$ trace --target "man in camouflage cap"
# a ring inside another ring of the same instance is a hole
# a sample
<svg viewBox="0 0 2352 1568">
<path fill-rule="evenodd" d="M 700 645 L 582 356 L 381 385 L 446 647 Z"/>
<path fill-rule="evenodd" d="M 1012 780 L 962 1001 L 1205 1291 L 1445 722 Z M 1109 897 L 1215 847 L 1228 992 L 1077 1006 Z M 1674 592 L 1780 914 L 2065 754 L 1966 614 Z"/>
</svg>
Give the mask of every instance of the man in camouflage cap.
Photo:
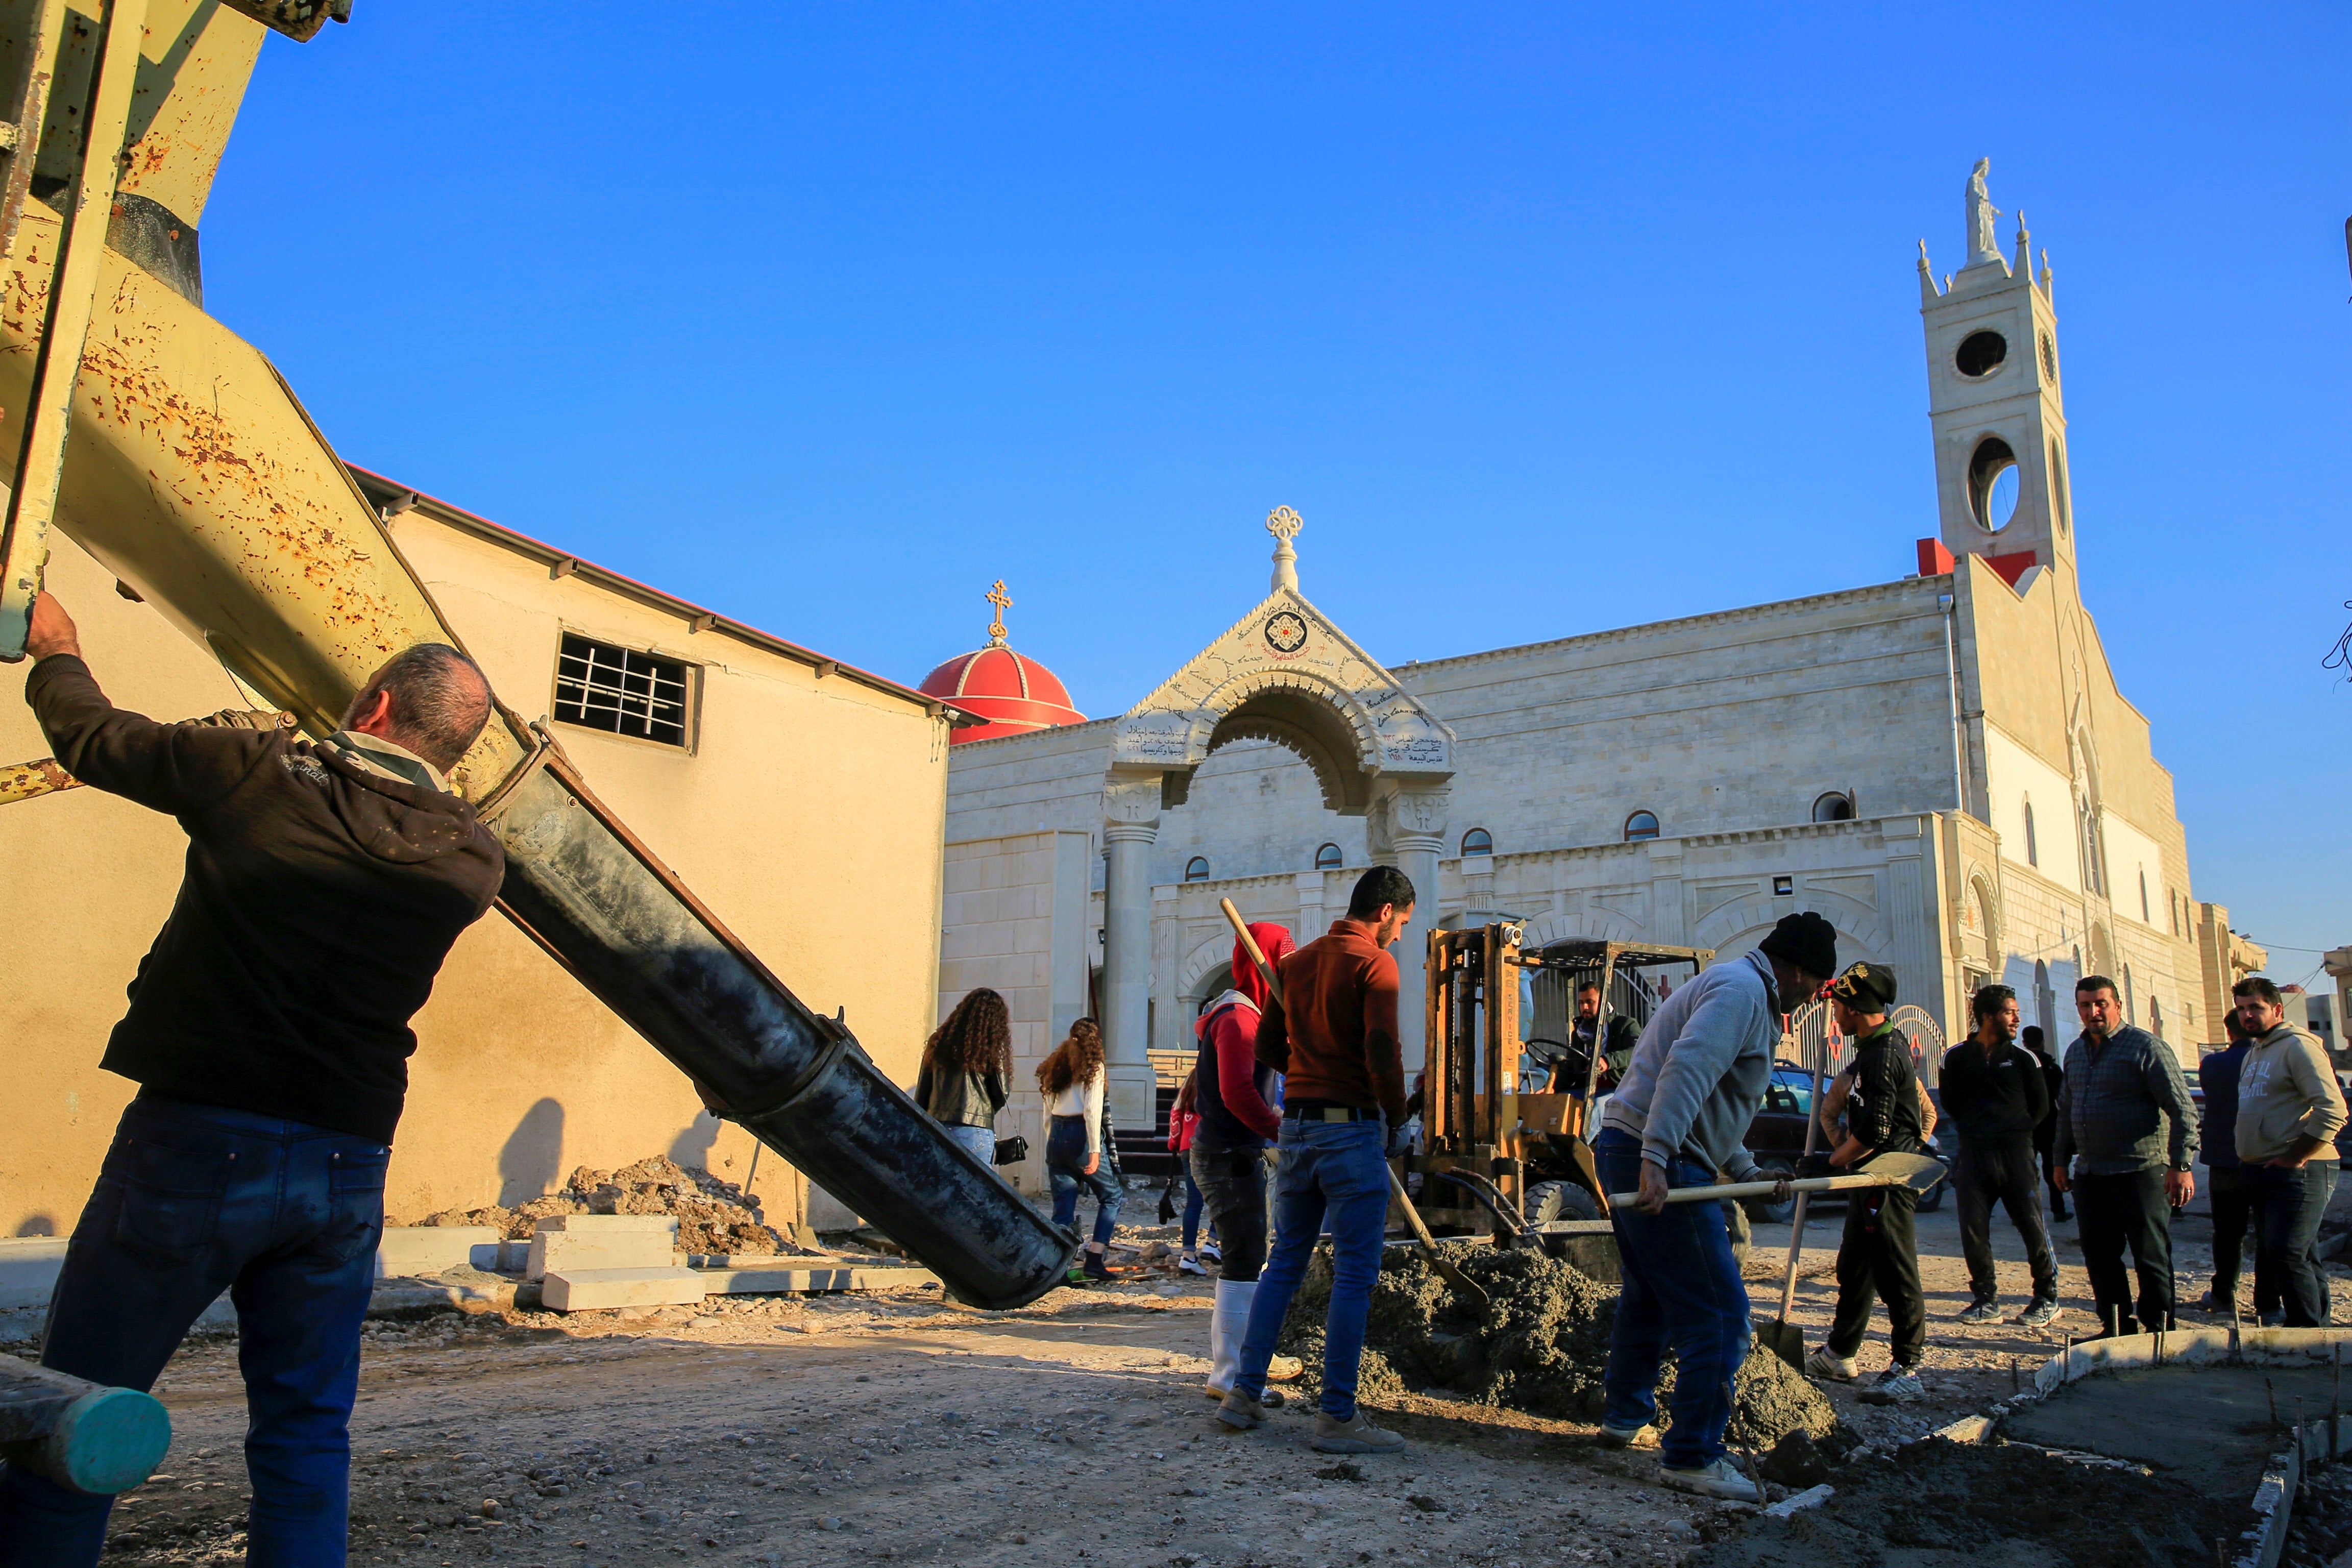
<svg viewBox="0 0 2352 1568">
<path fill-rule="evenodd" d="M 1851 1191 L 1836 1267 L 1839 1298 L 1829 1340 L 1808 1358 L 1806 1372 L 1817 1377 L 1852 1383 L 1858 1374 L 1857 1353 L 1867 1330 L 1874 1299 L 1885 1301 L 1889 1321 L 1892 1363 L 1864 1394 L 1874 1403 L 1916 1402 L 1926 1395 L 1916 1370 L 1923 1356 L 1926 1314 L 1916 1247 L 1915 1194 L 1906 1187 L 1892 1185 Z M 1923 1152 L 1933 1128 L 1933 1109 L 1916 1078 L 1910 1042 L 1887 1022 L 1898 991 L 1891 969 L 1864 962 L 1851 964 L 1832 984 L 1829 995 L 1837 1026 L 1852 1044 L 1853 1058 L 1824 1096 L 1822 1112 L 1832 1167 L 1848 1171 L 1881 1152 Z"/>
</svg>

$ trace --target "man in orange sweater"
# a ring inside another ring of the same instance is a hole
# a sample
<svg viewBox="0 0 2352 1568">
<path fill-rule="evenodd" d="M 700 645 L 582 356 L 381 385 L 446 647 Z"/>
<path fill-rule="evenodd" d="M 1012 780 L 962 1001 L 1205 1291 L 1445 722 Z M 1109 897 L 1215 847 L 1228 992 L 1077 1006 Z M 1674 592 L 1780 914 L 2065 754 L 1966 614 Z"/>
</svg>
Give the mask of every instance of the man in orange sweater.
<svg viewBox="0 0 2352 1568">
<path fill-rule="evenodd" d="M 1410 879 L 1391 867 L 1374 867 L 1359 880 L 1346 918 L 1280 964 L 1282 994 L 1266 1001 L 1254 1043 L 1258 1060 L 1286 1075 L 1272 1252 L 1251 1305 L 1238 1370 L 1217 1415 L 1226 1426 L 1245 1430 L 1264 1422 L 1263 1393 L 1276 1336 L 1326 1222 L 1333 1241 L 1334 1282 L 1328 1313 L 1320 1405 L 1311 1446 L 1327 1453 L 1393 1453 L 1404 1447 L 1404 1437 L 1369 1423 L 1354 1398 L 1371 1292 L 1379 1270 L 1390 1194 L 1386 1131 L 1403 1121 L 1405 1086 L 1397 1019 L 1399 970 L 1390 951 L 1412 916 L 1415 895 Z"/>
</svg>

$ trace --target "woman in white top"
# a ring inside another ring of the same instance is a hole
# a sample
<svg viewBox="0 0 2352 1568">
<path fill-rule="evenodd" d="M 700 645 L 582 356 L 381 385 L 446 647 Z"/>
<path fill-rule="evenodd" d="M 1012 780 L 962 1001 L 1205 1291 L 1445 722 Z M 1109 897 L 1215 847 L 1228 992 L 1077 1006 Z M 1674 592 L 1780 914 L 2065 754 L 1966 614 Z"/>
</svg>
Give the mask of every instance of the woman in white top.
<svg viewBox="0 0 2352 1568">
<path fill-rule="evenodd" d="M 1103 1147 L 1104 1054 L 1100 1031 L 1093 1020 L 1082 1018 L 1073 1024 L 1070 1034 L 1037 1068 L 1037 1077 L 1050 1121 L 1045 1162 L 1054 1196 L 1053 1222 L 1066 1229 L 1074 1228 L 1081 1189 L 1091 1191 L 1098 1205 L 1092 1237 L 1084 1248 L 1083 1274 L 1097 1280 L 1116 1277 L 1107 1263 L 1107 1247 L 1114 1233 L 1123 1195 L 1122 1184 L 1108 1172 L 1111 1162 Z"/>
</svg>

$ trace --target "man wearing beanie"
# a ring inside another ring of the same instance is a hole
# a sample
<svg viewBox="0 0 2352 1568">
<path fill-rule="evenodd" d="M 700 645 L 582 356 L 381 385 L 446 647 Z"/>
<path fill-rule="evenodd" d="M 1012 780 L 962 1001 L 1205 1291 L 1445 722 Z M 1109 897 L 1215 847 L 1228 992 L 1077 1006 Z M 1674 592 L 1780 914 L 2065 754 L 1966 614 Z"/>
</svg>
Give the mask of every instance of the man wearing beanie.
<svg viewBox="0 0 2352 1568">
<path fill-rule="evenodd" d="M 1851 1383 L 1858 1373 L 1856 1356 L 1867 1329 L 1874 1299 L 1885 1300 L 1889 1321 L 1892 1363 L 1864 1394 L 1874 1403 L 1915 1402 L 1926 1396 L 1917 1371 L 1924 1352 L 1925 1304 L 1916 1259 L 1914 1193 L 1906 1187 L 1889 1185 L 1851 1192 L 1836 1268 L 1839 1297 L 1828 1342 L 1807 1359 L 1806 1372 L 1813 1376 Z M 1895 975 L 1885 966 L 1858 962 L 1840 975 L 1831 987 L 1832 1010 L 1840 1032 L 1853 1042 L 1853 1058 L 1824 1097 L 1821 1115 L 1832 1142 L 1832 1166 L 1849 1171 L 1880 1152 L 1922 1152 L 1930 1128 L 1908 1041 L 1886 1019 L 1896 999 Z"/>
<path fill-rule="evenodd" d="M 1601 1440 L 1614 1447 L 1660 1446 L 1663 1484 L 1676 1489 L 1733 1500 L 1761 1502 L 1752 1483 L 1724 1456 L 1732 1381 L 1749 1347 L 1749 1307 L 1719 1203 L 1665 1204 L 1669 1188 L 1714 1184 L 1718 1170 L 1735 1180 L 1768 1179 L 1743 1142 L 1766 1090 L 1785 1013 L 1806 1001 L 1835 969 L 1835 932 L 1825 919 L 1810 911 L 1784 917 L 1753 952 L 1718 962 L 1665 999 L 1644 1029 L 1592 1146 L 1606 1191 L 1639 1191 L 1638 1203 L 1612 1206 L 1623 1282 L 1605 1373 Z M 1678 1357 L 1672 1420 L 1662 1442 L 1652 1428 L 1662 1355 L 1670 1343 Z"/>
</svg>

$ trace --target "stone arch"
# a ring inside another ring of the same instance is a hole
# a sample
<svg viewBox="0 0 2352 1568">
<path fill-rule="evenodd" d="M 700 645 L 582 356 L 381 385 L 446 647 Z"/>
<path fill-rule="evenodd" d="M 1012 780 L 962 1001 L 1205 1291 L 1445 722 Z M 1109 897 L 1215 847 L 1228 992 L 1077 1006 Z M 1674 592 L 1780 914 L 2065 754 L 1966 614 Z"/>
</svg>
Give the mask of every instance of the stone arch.
<svg viewBox="0 0 2352 1568">
<path fill-rule="evenodd" d="M 1371 802 L 1371 781 L 1381 771 L 1380 750 L 1371 715 L 1353 694 L 1307 670 L 1271 669 L 1250 672 L 1223 682 L 1202 697 L 1198 707 L 1185 717 L 1181 754 L 1162 769 L 1162 803 L 1170 807 L 1184 804 L 1194 770 L 1219 748 L 1236 740 L 1258 740 L 1280 745 L 1301 758 L 1315 774 L 1327 808 L 1344 816 L 1363 816 Z"/>
<path fill-rule="evenodd" d="M 1577 939 L 1628 942 L 1640 942 L 1648 938 L 1647 929 L 1614 910 L 1554 912 L 1529 921 L 1523 929 L 1522 946 L 1533 950 L 1561 940 Z"/>
<path fill-rule="evenodd" d="M 1749 947 L 1790 910 L 1786 900 L 1758 890 L 1709 911 L 1694 926 L 1690 945 L 1715 949 L 1720 956 L 1734 952 L 1744 939 Z M 1840 967 L 1847 962 L 1843 939 L 1850 938 L 1863 947 L 1873 962 L 1887 962 L 1883 956 L 1892 950 L 1892 935 L 1879 912 L 1856 899 L 1818 888 L 1808 888 L 1795 907 L 1822 914 L 1841 935 Z"/>
<path fill-rule="evenodd" d="M 1229 965 L 1234 941 L 1229 932 L 1206 938 L 1194 946 L 1185 956 L 1179 967 L 1177 990 L 1181 998 L 1195 1000 L 1206 994 L 1201 987 L 1221 967 Z"/>
</svg>

